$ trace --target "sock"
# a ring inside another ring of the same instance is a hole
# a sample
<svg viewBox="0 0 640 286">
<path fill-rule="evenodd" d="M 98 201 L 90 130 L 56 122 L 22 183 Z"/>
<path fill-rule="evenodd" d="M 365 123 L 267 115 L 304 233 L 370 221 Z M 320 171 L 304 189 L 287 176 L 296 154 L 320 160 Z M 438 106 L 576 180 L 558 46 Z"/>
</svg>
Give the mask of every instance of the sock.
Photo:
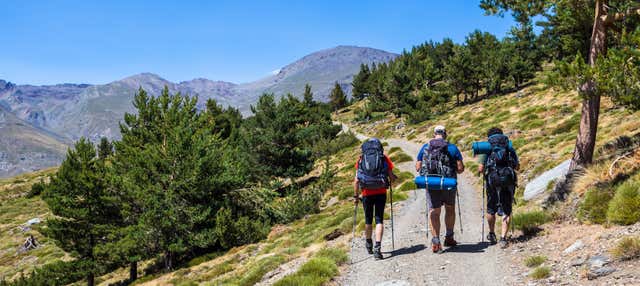
<svg viewBox="0 0 640 286">
<path fill-rule="evenodd" d="M 440 240 L 438 236 L 434 236 L 432 239 L 432 243 L 435 244 L 440 244 Z"/>
<path fill-rule="evenodd" d="M 446 230 L 446 234 L 445 235 L 446 237 L 450 237 L 454 235 L 454 231 L 452 230 Z"/>
<path fill-rule="evenodd" d="M 366 241 L 368 244 L 372 244 L 373 243 L 371 238 L 367 238 L 369 239 L 366 239 Z"/>
<path fill-rule="evenodd" d="M 376 241 L 375 243 L 375 247 L 379 248 L 381 246 L 381 242 L 380 241 Z"/>
</svg>

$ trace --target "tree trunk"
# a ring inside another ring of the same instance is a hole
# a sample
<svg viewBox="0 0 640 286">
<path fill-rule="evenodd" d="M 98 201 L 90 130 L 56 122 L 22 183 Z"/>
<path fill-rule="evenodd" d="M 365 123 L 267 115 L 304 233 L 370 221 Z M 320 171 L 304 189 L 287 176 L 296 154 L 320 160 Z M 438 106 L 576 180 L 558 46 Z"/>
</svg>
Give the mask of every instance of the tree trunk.
<svg viewBox="0 0 640 286">
<path fill-rule="evenodd" d="M 135 262 L 130 262 L 129 280 L 131 282 L 137 280 L 137 261 L 133 261 Z"/>
<path fill-rule="evenodd" d="M 173 254 L 171 251 L 167 251 L 166 253 L 165 251 L 165 258 L 164 256 L 165 264 L 165 269 L 168 270 L 172 270 L 173 266 Z"/>
<path fill-rule="evenodd" d="M 579 93 L 584 98 L 582 102 L 582 111 L 579 129 L 570 169 L 574 170 L 579 167 L 584 167 L 592 162 L 595 145 L 598 121 L 600 105 L 600 96 L 596 90 L 595 82 L 589 81 L 579 88 Z M 594 25 L 593 27 L 589 55 L 589 64 L 594 67 L 598 57 L 606 52 L 606 37 L 607 27 L 604 18 L 606 15 L 604 8 L 605 0 L 596 1 Z"/>
<path fill-rule="evenodd" d="M 87 275 L 87 285 L 90 286 L 94 286 L 95 284 L 94 274 L 92 272 Z"/>
</svg>

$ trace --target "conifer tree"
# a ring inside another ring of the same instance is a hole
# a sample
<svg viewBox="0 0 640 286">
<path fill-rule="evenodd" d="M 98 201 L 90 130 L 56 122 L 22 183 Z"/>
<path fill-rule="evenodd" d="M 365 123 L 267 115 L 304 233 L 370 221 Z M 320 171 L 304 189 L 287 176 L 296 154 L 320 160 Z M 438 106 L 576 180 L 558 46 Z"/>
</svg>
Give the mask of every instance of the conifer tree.
<svg viewBox="0 0 640 286">
<path fill-rule="evenodd" d="M 88 285 L 94 285 L 94 277 L 103 268 L 103 264 L 96 252 L 96 247 L 106 242 L 106 238 L 120 218 L 114 194 L 109 187 L 104 161 L 96 157 L 96 147 L 85 138 L 81 138 L 75 145 L 73 150 L 69 150 L 66 158 L 47 186 L 43 197 L 49 208 L 55 216 L 47 220 L 46 235 L 54 240 L 59 247 L 77 258 L 85 274 Z"/>
<path fill-rule="evenodd" d="M 125 123 L 121 125 L 122 141 L 116 143 L 116 152 L 115 169 L 120 172 L 123 197 L 130 199 L 124 207 L 128 219 L 133 222 L 132 227 L 141 238 L 141 249 L 148 249 L 151 253 L 158 252 L 163 255 L 165 268 L 172 269 L 176 260 L 184 253 L 193 249 L 211 247 L 221 243 L 215 233 L 216 223 L 216 212 L 225 205 L 224 195 L 227 191 L 237 188 L 244 183 L 244 174 L 247 167 L 234 159 L 237 154 L 235 147 L 226 145 L 215 134 L 205 115 L 198 112 L 196 108 L 197 99 L 179 94 L 171 95 L 166 87 L 158 98 L 150 97 L 141 89 L 133 100 L 139 114 L 125 114 Z"/>
<path fill-rule="evenodd" d="M 330 99 L 330 103 L 332 107 L 333 110 L 336 111 L 341 108 L 346 106 L 347 102 L 347 98 L 341 86 L 336 82 L 332 91 L 331 90 Z"/>
<path fill-rule="evenodd" d="M 305 88 L 303 96 L 303 100 L 304 104 L 307 108 L 311 108 L 315 106 L 316 102 L 314 101 L 313 94 L 311 90 L 311 85 L 307 84 L 305 84 Z"/>
<path fill-rule="evenodd" d="M 361 63 L 360 70 L 354 77 L 352 83 L 352 92 L 354 99 L 361 100 L 366 97 L 371 93 L 369 86 L 369 79 L 371 75 L 368 65 Z"/>
</svg>

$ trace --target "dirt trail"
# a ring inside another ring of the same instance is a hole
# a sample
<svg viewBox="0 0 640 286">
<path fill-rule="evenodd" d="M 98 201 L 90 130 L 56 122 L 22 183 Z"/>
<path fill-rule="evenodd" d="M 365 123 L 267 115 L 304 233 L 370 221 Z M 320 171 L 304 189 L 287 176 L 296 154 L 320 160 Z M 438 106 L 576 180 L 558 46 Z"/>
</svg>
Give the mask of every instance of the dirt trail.
<svg viewBox="0 0 640 286">
<path fill-rule="evenodd" d="M 354 263 L 336 280 L 339 285 L 427 285 L 438 283 L 438 285 L 504 285 L 511 269 L 504 264 L 505 253 L 496 246 L 491 246 L 486 243 L 481 243 L 481 229 L 482 225 L 481 208 L 481 193 L 469 174 L 461 174 L 458 180 L 464 233 L 460 233 L 459 218 L 456 219 L 455 236 L 460 246 L 448 249 L 442 254 L 433 254 L 430 249 L 430 237 L 426 238 L 425 189 L 409 193 L 410 197 L 405 201 L 394 204 L 395 251 L 392 252 L 390 220 L 385 221 L 385 231 L 381 245 L 386 259 L 379 261 L 373 260 L 372 256 L 367 254 L 364 245 L 363 233 L 359 233 L 354 244 Z M 386 139 L 390 147 L 400 147 L 406 153 L 414 157 L 422 145 L 400 139 Z M 412 161 L 408 164 L 398 164 L 400 170 L 415 173 Z M 444 235 L 444 221 L 442 221 L 441 237 Z M 361 134 L 356 134 L 359 139 L 368 138 Z M 485 234 L 488 228 L 485 224 Z M 349 128 L 343 125 L 343 129 Z"/>
</svg>

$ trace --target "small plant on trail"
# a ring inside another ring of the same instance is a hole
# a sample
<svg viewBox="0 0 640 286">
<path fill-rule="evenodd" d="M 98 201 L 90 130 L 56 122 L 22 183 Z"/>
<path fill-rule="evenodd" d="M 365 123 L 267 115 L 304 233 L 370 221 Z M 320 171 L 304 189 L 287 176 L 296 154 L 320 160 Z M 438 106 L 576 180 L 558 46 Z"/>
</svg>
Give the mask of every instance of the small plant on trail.
<svg viewBox="0 0 640 286">
<path fill-rule="evenodd" d="M 536 268 L 528 275 L 532 278 L 537 280 L 542 279 L 543 279 L 549 276 L 550 274 L 551 269 L 549 267 L 545 266 L 541 266 Z"/>
<path fill-rule="evenodd" d="M 625 236 L 610 250 L 611 254 L 617 259 L 624 260 L 628 260 L 636 258 L 640 258 L 640 236 Z"/>
<path fill-rule="evenodd" d="M 539 266 L 547 260 L 547 258 L 548 257 L 544 256 L 534 255 L 536 256 L 531 256 L 526 258 L 524 261 L 525 265 L 528 267 L 535 267 Z"/>
</svg>

